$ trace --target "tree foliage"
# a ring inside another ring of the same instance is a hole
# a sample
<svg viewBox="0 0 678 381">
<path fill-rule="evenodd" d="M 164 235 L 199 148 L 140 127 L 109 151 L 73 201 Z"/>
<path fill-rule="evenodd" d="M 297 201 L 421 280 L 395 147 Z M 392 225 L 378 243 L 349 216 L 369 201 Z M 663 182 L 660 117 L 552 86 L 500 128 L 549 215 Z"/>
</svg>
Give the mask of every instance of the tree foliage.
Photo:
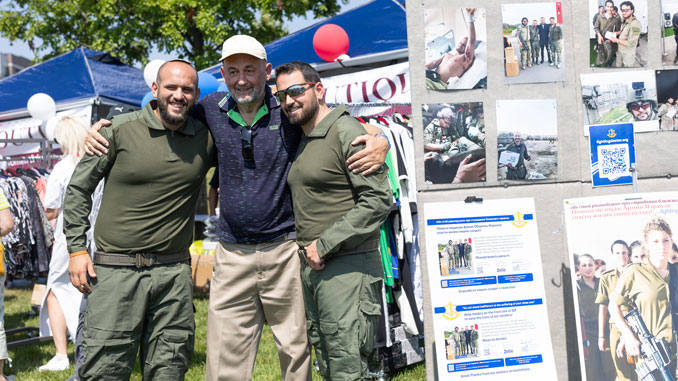
<svg viewBox="0 0 678 381">
<path fill-rule="evenodd" d="M 194 62 L 199 69 L 218 63 L 222 41 L 235 34 L 249 34 L 265 44 L 285 35 L 283 20 L 309 12 L 316 18 L 326 17 L 335 14 L 347 0 L 84 0 L 24 0 L 6 1 L 0 0 L 0 35 L 12 41 L 19 40 L 27 42 L 39 61 L 55 56 L 81 46 L 108 52 L 127 63 L 146 63 L 148 55 L 154 45 L 161 52 L 170 54 L 175 53 L 181 58 Z"/>
</svg>

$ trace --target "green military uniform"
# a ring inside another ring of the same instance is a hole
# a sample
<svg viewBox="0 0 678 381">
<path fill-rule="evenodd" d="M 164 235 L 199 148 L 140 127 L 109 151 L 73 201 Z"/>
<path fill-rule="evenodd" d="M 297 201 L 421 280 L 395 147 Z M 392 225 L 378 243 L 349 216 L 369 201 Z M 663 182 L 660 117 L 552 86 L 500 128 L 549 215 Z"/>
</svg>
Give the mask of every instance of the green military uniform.
<svg viewBox="0 0 678 381">
<path fill-rule="evenodd" d="M 427 77 L 425 79 L 426 83 L 426 87 L 427 89 L 438 90 L 447 90 L 448 88 L 448 84 L 440 79 L 434 79 Z"/>
<path fill-rule="evenodd" d="M 620 18 L 613 16 L 608 19 L 605 14 L 597 18 L 594 24 L 594 30 L 596 33 L 596 42 L 599 34 L 603 37 L 603 44 L 596 44 L 597 53 L 596 60 L 596 66 L 610 66 L 611 64 L 617 49 L 617 44 L 614 44 L 604 38 L 607 32 L 615 32 L 620 30 L 621 26 L 621 22 Z"/>
<path fill-rule="evenodd" d="M 84 156 L 76 168 L 67 189 L 64 204 L 64 227 L 70 253 L 86 250 L 86 233 L 89 228 L 89 216 L 92 203 L 90 196 L 102 178 L 106 178 L 104 190 L 94 235 L 98 250 L 107 253 L 117 253 L 128 259 L 142 253 L 189 258 L 187 251 L 193 239 L 195 209 L 203 179 L 209 167 L 216 163 L 216 153 L 211 136 L 203 124 L 189 117 L 182 127 L 173 131 L 165 128 L 153 111 L 157 103 L 153 100 L 143 110 L 113 118 L 113 125 L 100 131 L 109 142 L 108 153 L 102 156 Z M 92 281 L 92 291 L 89 295 L 83 335 L 84 361 L 80 369 L 81 379 L 104 378 L 129 379 L 138 350 L 144 379 L 182 379 L 188 368 L 193 349 L 194 327 L 190 265 L 184 260 L 175 263 L 145 267 L 102 265 L 94 264 L 97 278 Z"/>
<path fill-rule="evenodd" d="M 588 380 L 605 380 L 602 370 L 601 355 L 598 344 L 598 325 L 599 307 L 595 302 L 599 285 L 599 279 L 594 277 L 594 287 L 592 288 L 582 279 L 577 282 L 577 291 L 580 316 L 583 321 L 586 337 L 589 342 L 589 354 L 585 361 L 586 374 Z"/>
<path fill-rule="evenodd" d="M 459 252 L 458 245 L 454 244 L 453 243 L 452 248 L 454 255 L 455 263 L 455 267 L 459 267 L 460 266 L 459 257 Z"/>
<path fill-rule="evenodd" d="M 516 29 L 517 33 L 516 34 L 521 44 L 520 49 L 520 58 L 521 67 L 524 71 L 528 65 L 531 66 L 529 63 L 530 55 L 530 33 L 529 28 L 525 25 L 520 24 Z"/>
<path fill-rule="evenodd" d="M 325 268 L 317 272 L 303 262 L 301 273 L 309 338 L 315 349 L 323 379 L 339 380 L 368 378 L 368 362 L 374 354 L 374 340 L 381 309 L 381 288 L 383 273 L 377 245 L 379 227 L 391 210 L 392 196 L 386 172 L 382 171 L 368 176 L 356 174 L 348 169 L 346 159 L 363 148 L 350 143 L 357 137 L 366 133 L 358 121 L 350 116 L 345 106 L 339 106 L 319 122 L 308 136 L 303 136 L 287 180 L 290 187 L 294 208 L 297 242 L 302 248 L 317 240 L 318 255 L 325 261 Z"/>
<path fill-rule="evenodd" d="M 476 355 L 477 355 L 478 334 L 478 331 L 474 329 L 474 330 L 471 331 L 471 335 L 472 345 L 471 343 L 473 353 Z"/>
<path fill-rule="evenodd" d="M 615 381 L 629 381 L 637 379 L 633 366 L 628 363 L 625 358 L 619 358 L 616 354 L 616 349 L 620 341 L 621 333 L 617 327 L 608 316 L 609 328 L 610 332 L 609 339 L 609 350 L 601 354 L 601 358 L 604 371 L 607 376 L 608 370 L 606 366 L 611 357 L 616 373 L 616 377 Z M 615 289 L 618 281 L 619 274 L 615 268 L 602 274 L 599 284 L 598 291 L 595 302 L 600 305 L 608 306 L 610 295 Z M 621 305 L 622 313 L 625 314 L 629 312 L 628 307 Z M 599 338 L 604 335 L 599 332 Z"/>
<path fill-rule="evenodd" d="M 467 354 L 466 351 L 466 338 L 465 331 L 463 330 L 461 331 L 459 331 L 459 341 L 461 349 L 460 355 L 464 355 Z"/>
<path fill-rule="evenodd" d="M 466 242 L 464 249 L 467 265 L 470 269 L 471 268 L 472 262 L 472 258 L 471 254 L 472 252 L 472 248 L 471 244 L 467 243 Z"/>
<path fill-rule="evenodd" d="M 671 109 L 671 108 L 675 106 L 665 103 L 659 107 L 657 115 L 660 117 L 661 123 L 661 129 L 664 130 L 671 130 L 673 125 L 673 121 L 672 118 L 668 117 L 667 114 Z"/>
<path fill-rule="evenodd" d="M 670 369 L 672 374 L 675 374 L 676 360 L 676 344 L 673 329 L 669 288 L 667 275 L 666 279 L 662 278 L 651 263 L 646 259 L 640 264 L 632 264 L 627 266 L 621 275 L 613 292 L 609 299 L 630 311 L 635 306 L 638 310 L 650 334 L 668 343 L 670 349 L 671 359 Z"/>
<path fill-rule="evenodd" d="M 425 127 L 424 132 L 424 144 L 437 144 L 441 143 L 443 135 L 444 129 L 440 125 L 439 119 L 435 118 Z"/>
<path fill-rule="evenodd" d="M 512 168 L 507 168 L 507 180 L 518 180 L 525 179 L 527 175 L 527 169 L 523 161 L 531 158 L 527 150 L 525 143 L 521 141 L 520 145 L 516 145 L 514 141 L 506 150 L 512 152 L 519 154 L 519 159 L 516 165 Z"/>
<path fill-rule="evenodd" d="M 454 251 L 453 247 L 454 247 L 453 243 L 452 245 L 448 244 L 447 246 L 446 244 L 446 251 L 448 259 L 448 267 L 451 271 L 451 269 L 456 269 L 456 264 L 455 266 L 456 260 Z"/>
<path fill-rule="evenodd" d="M 633 15 L 631 18 L 623 22 L 621 28 L 621 32 L 617 39 L 626 41 L 627 46 L 623 46 L 620 42 L 618 45 L 618 49 L 614 66 L 617 67 L 634 67 L 638 66 L 636 63 L 636 51 L 642 27 L 641 23 Z"/>
<path fill-rule="evenodd" d="M 563 37 L 562 27 L 556 23 L 556 24 L 549 26 L 549 40 L 552 59 L 554 65 L 559 67 L 562 61 L 561 48 L 562 50 L 561 41 Z"/>
<path fill-rule="evenodd" d="M 538 30 L 536 26 L 529 26 L 530 38 L 530 44 L 531 60 L 532 64 L 538 64 L 538 52 L 540 48 L 540 39 Z"/>
</svg>

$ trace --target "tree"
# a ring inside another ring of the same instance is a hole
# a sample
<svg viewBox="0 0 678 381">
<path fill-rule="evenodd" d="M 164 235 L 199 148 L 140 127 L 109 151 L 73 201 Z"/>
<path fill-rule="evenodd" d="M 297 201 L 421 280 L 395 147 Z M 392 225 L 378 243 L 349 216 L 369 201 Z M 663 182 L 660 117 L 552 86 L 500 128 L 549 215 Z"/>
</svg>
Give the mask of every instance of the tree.
<svg viewBox="0 0 678 381">
<path fill-rule="evenodd" d="M 159 51 L 171 54 L 175 52 L 181 58 L 194 62 L 198 69 L 213 65 L 218 62 L 222 41 L 235 34 L 249 34 L 265 44 L 287 34 L 282 25 L 283 20 L 311 12 L 317 19 L 335 14 L 347 0 L 85 0 L 23 0 L 7 1 L 0 0 L 0 35 L 12 41 L 19 40 L 26 41 L 35 54 L 38 62 L 82 46 L 107 52 L 130 64 L 138 62 L 145 64 L 150 50 L 155 45 Z"/>
</svg>

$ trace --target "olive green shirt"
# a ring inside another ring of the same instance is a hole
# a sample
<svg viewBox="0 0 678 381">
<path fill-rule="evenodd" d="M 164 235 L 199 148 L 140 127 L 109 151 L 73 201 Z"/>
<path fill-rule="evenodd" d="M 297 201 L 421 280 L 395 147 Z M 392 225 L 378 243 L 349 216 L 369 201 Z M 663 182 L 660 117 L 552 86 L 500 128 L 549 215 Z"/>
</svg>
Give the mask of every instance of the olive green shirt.
<svg viewBox="0 0 678 381">
<path fill-rule="evenodd" d="M 583 279 L 583 278 L 577 281 L 577 286 L 580 315 L 583 319 L 587 337 L 598 337 L 598 316 L 599 308 L 597 304 L 595 303 L 596 295 L 599 285 L 599 279 L 594 277 L 594 288 L 591 288 Z"/>
<path fill-rule="evenodd" d="M 425 127 L 424 134 L 424 144 L 437 144 L 441 142 L 443 134 L 443 128 L 439 124 L 439 119 L 435 118 Z"/>
<path fill-rule="evenodd" d="M 595 302 L 600 305 L 600 304 L 608 306 L 610 298 L 611 293 L 615 290 L 619 277 L 618 270 L 614 269 L 601 274 L 598 290 Z M 623 305 L 620 305 L 623 314 L 625 314 L 629 311 L 627 307 Z M 614 328 L 614 324 L 612 320 L 608 316 L 608 320 L 610 328 Z"/>
<path fill-rule="evenodd" d="M 393 198 L 385 170 L 366 176 L 355 174 L 349 170 L 345 159 L 364 148 L 360 146 L 352 146 L 351 142 L 357 137 L 366 133 L 361 124 L 348 114 L 348 109 L 344 106 L 339 106 L 328 114 L 311 132 L 308 136 L 303 136 L 287 178 L 293 201 L 297 241 L 300 246 L 307 246 L 317 239 L 317 249 L 320 257 L 324 258 L 333 253 L 354 248 L 368 239 L 378 236 L 378 229 L 389 213 Z"/>
<path fill-rule="evenodd" d="M 64 206 L 64 228 L 70 253 L 86 250 L 86 233 L 90 226 L 88 218 L 92 205 L 90 196 L 102 178 L 106 179 L 101 203 L 93 236 L 99 251 L 114 253 L 174 253 L 189 249 L 193 239 L 195 209 L 202 183 L 208 168 L 216 163 L 216 152 L 210 133 L 205 125 L 190 117 L 182 127 L 173 131 L 165 128 L 152 111 L 158 102 L 152 101 L 142 110 L 114 117 L 111 127 L 103 128 L 100 132 L 109 143 L 108 153 L 102 156 L 85 155 L 76 167 L 66 191 Z"/>
<path fill-rule="evenodd" d="M 625 40 L 627 43 L 627 45 L 618 44 L 618 51 L 622 54 L 635 54 L 638 43 L 639 38 L 642 30 L 642 26 L 640 22 L 635 17 L 631 17 L 629 20 L 625 20 L 621 27 L 621 32 L 617 39 L 621 40 Z"/>
<path fill-rule="evenodd" d="M 619 305 L 630 310 L 637 307 L 642 318 L 650 333 L 656 337 L 665 339 L 669 344 L 674 342 L 671 314 L 670 297 L 668 281 L 668 273 L 666 279 L 661 277 L 652 264 L 645 260 L 640 264 L 634 264 L 627 266 L 618 281 L 614 292 L 610 295 L 610 299 Z"/>
<path fill-rule="evenodd" d="M 613 16 L 608 19 L 605 14 L 600 16 L 599 16 L 594 24 L 594 31 L 602 36 L 605 41 L 605 33 L 609 31 L 619 31 L 621 27 L 621 20 L 617 17 Z"/>
<path fill-rule="evenodd" d="M 549 40 L 552 44 L 553 43 L 560 41 L 563 37 L 562 27 L 558 24 L 554 24 L 549 27 Z"/>
</svg>

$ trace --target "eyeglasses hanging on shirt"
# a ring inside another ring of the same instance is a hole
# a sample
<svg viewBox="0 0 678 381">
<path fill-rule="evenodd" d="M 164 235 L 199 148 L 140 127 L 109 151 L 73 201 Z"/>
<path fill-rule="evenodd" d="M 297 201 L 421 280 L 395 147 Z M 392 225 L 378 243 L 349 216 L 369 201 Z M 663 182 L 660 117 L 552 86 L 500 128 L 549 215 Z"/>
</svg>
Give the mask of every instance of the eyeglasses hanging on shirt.
<svg viewBox="0 0 678 381">
<path fill-rule="evenodd" d="M 242 157 L 246 167 L 254 167 L 254 156 L 252 138 L 252 133 L 250 129 L 245 127 L 241 127 Z"/>
</svg>

